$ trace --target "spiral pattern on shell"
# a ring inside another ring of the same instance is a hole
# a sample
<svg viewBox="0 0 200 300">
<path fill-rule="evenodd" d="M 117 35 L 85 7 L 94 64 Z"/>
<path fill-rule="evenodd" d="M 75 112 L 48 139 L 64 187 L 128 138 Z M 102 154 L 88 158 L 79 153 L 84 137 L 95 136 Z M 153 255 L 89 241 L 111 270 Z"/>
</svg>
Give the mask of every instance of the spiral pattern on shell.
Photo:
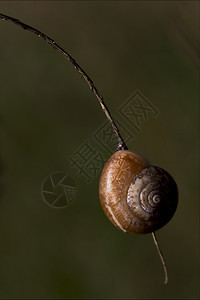
<svg viewBox="0 0 200 300">
<path fill-rule="evenodd" d="M 150 233 L 160 228 L 168 222 L 172 217 L 176 209 L 178 201 L 178 193 L 176 184 L 172 177 L 167 172 L 160 168 L 151 166 L 145 159 L 133 152 L 126 150 L 122 150 L 113 154 L 104 167 L 101 176 L 99 184 L 99 195 L 102 208 L 109 219 L 114 225 L 124 232 L 137 233 Z"/>
<path fill-rule="evenodd" d="M 175 182 L 171 176 L 167 172 L 161 168 L 153 166 L 144 169 L 135 176 L 134 176 L 130 186 L 128 190 L 127 197 L 127 203 L 130 209 L 134 214 L 137 217 L 143 220 L 144 224 L 147 224 L 148 228 L 149 229 L 145 229 L 150 232 L 158 229 L 167 223 L 172 217 L 176 209 L 178 196 L 177 187 Z"/>
</svg>

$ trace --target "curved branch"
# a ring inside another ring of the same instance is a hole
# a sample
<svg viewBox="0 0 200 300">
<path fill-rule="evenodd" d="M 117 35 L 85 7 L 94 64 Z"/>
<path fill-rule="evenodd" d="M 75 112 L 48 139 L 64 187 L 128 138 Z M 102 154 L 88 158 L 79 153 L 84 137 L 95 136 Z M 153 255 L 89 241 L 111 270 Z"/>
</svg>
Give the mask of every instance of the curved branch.
<svg viewBox="0 0 200 300">
<path fill-rule="evenodd" d="M 62 48 L 52 39 L 43 33 L 36 29 L 24 23 L 19 20 L 6 15 L 0 13 L 0 19 L 8 21 L 20 26 L 25 30 L 27 30 L 42 38 L 48 43 L 55 49 L 64 55 L 67 59 L 69 61 L 73 64 L 74 67 L 85 80 L 89 86 L 89 87 L 94 94 L 98 100 L 108 120 L 112 126 L 114 132 L 118 139 L 118 150 L 123 150 L 127 149 L 127 147 L 120 133 L 118 128 L 113 119 L 110 112 L 105 103 L 102 96 L 101 96 L 90 77 L 87 74 L 75 60 L 71 55 Z"/>
<path fill-rule="evenodd" d="M 163 266 L 164 274 L 165 277 L 164 284 L 167 284 L 168 282 L 168 276 L 166 264 L 164 258 L 164 257 L 158 243 L 157 238 L 155 232 L 152 232 L 152 234 L 153 240 L 159 255 Z"/>
</svg>

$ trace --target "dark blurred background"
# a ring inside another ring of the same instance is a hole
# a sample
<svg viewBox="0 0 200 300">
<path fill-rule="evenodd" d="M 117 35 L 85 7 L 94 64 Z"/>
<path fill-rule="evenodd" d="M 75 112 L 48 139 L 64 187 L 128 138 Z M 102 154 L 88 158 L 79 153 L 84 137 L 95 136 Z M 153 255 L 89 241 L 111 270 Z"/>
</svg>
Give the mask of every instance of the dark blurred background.
<svg viewBox="0 0 200 300">
<path fill-rule="evenodd" d="M 49 35 L 75 58 L 91 77 L 102 94 L 111 112 L 116 115 L 119 107 L 138 89 L 160 113 L 140 123 L 140 129 L 128 143 L 129 149 L 141 154 L 153 164 L 168 170 L 176 180 L 179 190 L 179 205 L 175 216 L 166 226 L 159 230 L 157 235 L 166 258 L 169 275 L 169 284 L 164 286 L 163 270 L 151 236 L 125 234 L 113 226 L 106 218 L 99 204 L 98 194 L 99 170 L 88 185 L 85 176 L 79 175 L 76 168 L 71 167 L 68 158 L 75 155 L 75 151 L 88 140 L 105 158 L 110 157 L 103 147 L 94 140 L 93 134 L 106 120 L 95 97 L 84 81 L 65 58 L 39 38 L 8 22 L 0 21 L 0 52 L 1 152 L 0 251 L 0 298 L 77 298 L 190 299 L 199 297 L 199 213 L 198 174 L 199 161 L 198 150 L 198 112 L 199 94 L 198 77 L 199 73 L 198 44 L 199 1 L 94 1 L 0 1 L 0 12 L 19 19 Z M 41 195 L 41 190 L 45 177 L 54 172 L 67 172 L 75 181 L 78 192 L 72 204 L 64 208 L 56 209 L 46 204 Z M 123 124 L 131 132 L 131 125 Z"/>
</svg>

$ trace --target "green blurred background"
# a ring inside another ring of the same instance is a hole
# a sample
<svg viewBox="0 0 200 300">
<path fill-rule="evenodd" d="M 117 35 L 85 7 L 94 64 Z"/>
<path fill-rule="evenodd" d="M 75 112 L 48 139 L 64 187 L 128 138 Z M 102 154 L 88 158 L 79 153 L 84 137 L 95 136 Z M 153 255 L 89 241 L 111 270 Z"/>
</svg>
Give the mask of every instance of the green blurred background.
<svg viewBox="0 0 200 300">
<path fill-rule="evenodd" d="M 41 39 L 8 22 L 0 21 L 0 73 L 1 129 L 1 186 L 0 221 L 0 298 L 85 298 L 190 299 L 199 297 L 199 214 L 198 171 L 199 164 L 198 149 L 198 113 L 199 94 L 198 77 L 199 73 L 198 42 L 199 1 L 94 1 L 0 1 L 0 12 L 15 17 L 49 35 L 75 58 L 91 77 L 104 97 L 107 104 L 113 114 L 135 90 L 140 90 L 160 112 L 159 116 L 142 123 L 141 131 L 129 145 L 129 149 L 141 154 L 154 164 L 162 167 L 169 171 L 176 180 L 179 190 L 179 206 L 174 218 L 158 232 L 159 241 L 165 255 L 169 274 L 169 283 L 164 287 L 162 267 L 150 235 L 132 235 L 121 232 L 106 219 L 98 200 L 99 172 L 89 185 L 69 164 L 68 157 L 101 126 L 105 118 L 95 97 L 70 63 Z M 41 186 L 44 179 L 50 172 L 67 171 L 76 180 L 78 195 L 73 203 L 65 209 L 56 209 L 46 205 L 41 196 Z"/>
</svg>

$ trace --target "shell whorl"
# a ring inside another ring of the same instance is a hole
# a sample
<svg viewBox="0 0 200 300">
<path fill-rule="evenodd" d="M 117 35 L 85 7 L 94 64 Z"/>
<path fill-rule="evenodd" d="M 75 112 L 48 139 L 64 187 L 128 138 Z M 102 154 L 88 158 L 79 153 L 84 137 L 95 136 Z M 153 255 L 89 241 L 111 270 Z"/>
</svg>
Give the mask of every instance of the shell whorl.
<svg viewBox="0 0 200 300">
<path fill-rule="evenodd" d="M 105 166 L 102 172 L 99 185 L 99 195 L 101 205 L 105 213 L 112 223 L 121 230 L 125 232 L 136 233 L 149 233 L 158 229 L 167 223 L 172 217 L 176 209 L 178 200 L 178 195 L 176 183 L 173 179 L 167 172 L 160 168 L 151 166 L 148 162 L 138 155 L 132 152 L 126 150 L 122 150 L 113 154 Z"/>
<path fill-rule="evenodd" d="M 127 203 L 130 209 L 136 217 L 143 221 L 144 224 L 146 224 L 145 229 L 146 232 L 150 232 L 154 231 L 158 229 L 167 223 L 172 217 L 176 209 L 177 205 L 178 193 L 176 184 L 172 177 L 166 171 L 161 168 L 153 166 L 147 167 L 149 168 L 144 169 L 135 176 L 134 176 L 127 193 Z"/>
</svg>

